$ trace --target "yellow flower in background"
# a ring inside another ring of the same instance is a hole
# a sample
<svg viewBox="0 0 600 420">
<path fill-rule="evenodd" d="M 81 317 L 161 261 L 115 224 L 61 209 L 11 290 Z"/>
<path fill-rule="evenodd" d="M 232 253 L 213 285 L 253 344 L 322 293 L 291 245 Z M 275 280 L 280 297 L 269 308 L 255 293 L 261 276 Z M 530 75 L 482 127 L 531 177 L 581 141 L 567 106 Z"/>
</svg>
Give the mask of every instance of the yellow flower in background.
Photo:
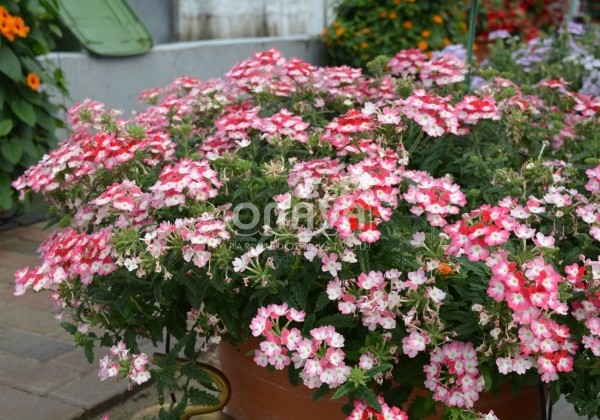
<svg viewBox="0 0 600 420">
<path fill-rule="evenodd" d="M 404 21 L 402 25 L 404 29 L 408 30 L 412 28 L 413 26 L 412 22 L 410 21 Z"/>
<path fill-rule="evenodd" d="M 340 23 L 337 21 L 333 21 L 332 24 L 333 27 L 336 28 L 340 27 Z"/>
<path fill-rule="evenodd" d="M 362 42 L 360 43 L 362 44 L 360 44 L 363 49 L 369 48 L 368 47 L 368 43 L 364 41 Z"/>
<path fill-rule="evenodd" d="M 420 40 L 417 45 L 420 50 L 423 51 L 427 50 L 429 46 L 426 40 Z"/>
<path fill-rule="evenodd" d="M 429 38 L 431 36 L 431 32 L 428 30 L 426 29 L 422 31 L 421 34 L 423 38 Z"/>
<path fill-rule="evenodd" d="M 382 19 L 388 18 L 387 17 L 388 15 L 387 11 L 384 10 L 379 13 L 379 17 Z"/>
<path fill-rule="evenodd" d="M 343 27 L 338 27 L 340 28 L 337 28 L 335 32 L 338 37 L 340 37 L 344 34 L 345 30 Z"/>
<path fill-rule="evenodd" d="M 393 0 L 393 4 L 396 5 L 400 4 L 402 0 Z"/>
<path fill-rule="evenodd" d="M 444 46 L 447 46 L 453 43 L 452 42 L 449 38 L 444 38 L 443 41 Z"/>
<path fill-rule="evenodd" d="M 440 15 L 434 15 L 433 17 L 433 21 L 437 24 L 441 24 L 445 21 L 444 20 Z"/>
<path fill-rule="evenodd" d="M 395 11 L 391 11 L 393 12 L 390 12 L 389 17 L 391 20 L 395 20 L 397 17 L 397 13 Z"/>
<path fill-rule="evenodd" d="M 26 80 L 26 82 L 29 88 L 35 91 L 39 90 L 40 83 L 40 79 L 38 75 L 32 72 L 31 72 L 27 75 Z"/>
</svg>

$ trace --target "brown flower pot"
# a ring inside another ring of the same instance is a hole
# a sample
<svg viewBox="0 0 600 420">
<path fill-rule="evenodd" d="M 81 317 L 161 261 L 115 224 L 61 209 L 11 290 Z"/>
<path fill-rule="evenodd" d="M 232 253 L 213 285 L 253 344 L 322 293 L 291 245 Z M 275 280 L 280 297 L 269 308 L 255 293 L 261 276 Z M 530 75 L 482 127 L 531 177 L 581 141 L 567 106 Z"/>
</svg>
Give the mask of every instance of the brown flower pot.
<svg viewBox="0 0 600 420">
<path fill-rule="evenodd" d="M 220 357 L 221 369 L 231 383 L 231 397 L 225 411 L 236 420 L 316 420 L 325 419 L 329 420 L 346 419 L 341 409 L 346 401 L 323 398 L 315 402 L 311 399 L 315 392 L 302 385 L 294 387 L 289 383 L 287 370 L 272 372 L 255 364 L 252 356 L 245 356 L 248 352 L 258 348 L 258 340 L 251 341 L 241 346 L 239 351 L 226 343 L 220 344 Z M 530 387 L 523 389 L 518 394 L 512 394 L 507 384 L 499 395 L 489 394 L 481 394 L 475 406 L 476 411 L 486 413 L 492 410 L 502 420 L 541 420 L 541 412 L 537 387 Z M 441 419 L 441 415 L 428 417 L 428 420 Z M 424 391 L 416 390 L 413 395 L 423 395 Z"/>
<path fill-rule="evenodd" d="M 316 420 L 322 419 L 333 420 L 346 418 L 342 411 L 343 401 L 323 398 L 315 402 L 312 399 L 314 392 L 303 385 L 293 387 L 288 380 L 287 370 L 271 372 L 267 369 L 254 364 L 253 357 L 245 355 L 250 351 L 257 349 L 259 342 L 250 340 L 250 344 L 241 345 L 239 352 L 227 343 L 220 344 L 220 359 L 221 369 L 230 382 L 231 388 L 231 396 L 225 411 L 236 420 L 301 420 L 305 419 Z"/>
</svg>

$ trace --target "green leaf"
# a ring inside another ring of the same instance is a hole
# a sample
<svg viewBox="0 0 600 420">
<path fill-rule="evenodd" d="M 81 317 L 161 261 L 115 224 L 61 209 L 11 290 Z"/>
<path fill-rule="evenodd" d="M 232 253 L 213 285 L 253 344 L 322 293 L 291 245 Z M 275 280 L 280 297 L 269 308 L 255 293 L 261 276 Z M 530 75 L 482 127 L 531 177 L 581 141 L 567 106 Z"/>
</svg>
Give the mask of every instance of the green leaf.
<svg viewBox="0 0 600 420">
<path fill-rule="evenodd" d="M 23 77 L 22 68 L 21 63 L 16 55 L 10 47 L 4 47 L 0 49 L 0 71 L 14 81 L 18 82 L 22 81 Z"/>
<path fill-rule="evenodd" d="M 77 332 L 77 328 L 76 325 L 73 324 L 68 322 L 61 322 L 60 324 L 62 328 L 71 334 L 75 334 Z"/>
<path fill-rule="evenodd" d="M 7 210 L 13 207 L 13 202 L 12 191 L 10 185 L 10 178 L 7 176 L 0 176 L 1 183 L 0 184 L 0 208 Z M 6 179 L 9 182 L 5 182 L 5 177 Z M 1 174 L 4 175 L 6 174 Z"/>
<path fill-rule="evenodd" d="M 92 340 L 88 341 L 87 341 L 84 347 L 84 350 L 86 358 L 89 363 L 93 363 L 94 360 L 93 345 L 94 344 Z"/>
<path fill-rule="evenodd" d="M 4 120 L 0 121 L 0 136 L 6 136 L 11 131 L 13 126 L 13 122 L 12 121 L 7 119 L 8 120 Z"/>
<path fill-rule="evenodd" d="M 195 405 L 199 405 L 215 407 L 219 404 L 219 399 L 213 395 L 205 391 L 200 390 L 195 388 L 190 388 L 189 391 L 190 403 Z"/>
<path fill-rule="evenodd" d="M 36 122 L 36 114 L 34 109 L 32 105 L 22 100 L 17 100 L 11 103 L 11 108 L 17 117 L 28 125 L 33 126 Z"/>
<path fill-rule="evenodd" d="M 1 87 L 0 90 L 0 111 L 2 111 L 4 107 L 5 97 L 5 92 Z"/>
<path fill-rule="evenodd" d="M 339 387 L 331 398 L 334 399 L 338 399 L 349 393 L 353 391 L 355 387 L 353 383 L 349 382 L 346 382 L 346 383 Z"/>
<path fill-rule="evenodd" d="M 373 408 L 381 412 L 381 405 L 377 398 L 376 394 L 372 390 L 365 386 L 361 386 L 355 391 L 355 395 L 360 399 L 364 401 L 368 404 Z"/>
<path fill-rule="evenodd" d="M 63 36 L 62 30 L 61 30 L 59 26 L 53 24 L 49 24 L 48 27 L 57 37 L 62 38 Z"/>
<path fill-rule="evenodd" d="M 5 158 L 12 164 L 17 164 L 20 160 L 23 154 L 23 149 L 19 138 L 12 138 L 11 140 L 5 141 L 0 145 L 0 149 Z"/>
</svg>

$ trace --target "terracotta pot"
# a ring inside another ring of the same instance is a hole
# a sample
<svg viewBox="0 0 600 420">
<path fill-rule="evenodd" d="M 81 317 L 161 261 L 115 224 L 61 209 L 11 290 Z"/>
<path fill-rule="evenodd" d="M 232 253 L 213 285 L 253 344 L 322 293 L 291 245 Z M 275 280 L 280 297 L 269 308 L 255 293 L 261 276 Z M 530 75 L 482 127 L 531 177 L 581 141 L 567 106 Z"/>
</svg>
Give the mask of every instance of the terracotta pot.
<svg viewBox="0 0 600 420">
<path fill-rule="evenodd" d="M 345 419 L 342 408 L 346 401 L 323 398 L 315 402 L 311 399 L 314 392 L 302 385 L 295 387 L 289 383 L 287 370 L 272 372 L 255 364 L 251 356 L 245 356 L 248 352 L 258 348 L 258 341 L 251 340 L 250 342 L 241 346 L 239 352 L 227 343 L 220 344 L 220 356 L 221 370 L 227 377 L 231 385 L 231 397 L 225 411 L 236 420 L 316 420 L 325 419 L 330 420 Z M 475 405 L 476 411 L 486 413 L 492 410 L 502 420 L 534 420 L 541 419 L 541 412 L 537 387 L 527 387 L 517 394 L 510 393 L 510 386 L 506 385 L 499 395 L 489 394 L 482 394 Z M 419 395 L 423 395 L 424 391 L 416 390 L 409 399 Z M 441 415 L 429 417 L 427 420 L 441 419 Z"/>
<path fill-rule="evenodd" d="M 228 379 L 231 386 L 231 396 L 225 411 L 236 420 L 316 420 L 325 419 L 330 420 L 345 419 L 342 410 L 344 402 L 323 398 L 315 402 L 311 399 L 315 392 L 302 385 L 294 387 L 289 382 L 287 370 L 272 372 L 255 364 L 252 357 L 245 355 L 250 351 L 258 348 L 258 341 L 245 344 L 240 347 L 240 351 L 235 350 L 231 345 L 223 342 L 220 346 L 220 356 L 221 370 Z"/>
</svg>

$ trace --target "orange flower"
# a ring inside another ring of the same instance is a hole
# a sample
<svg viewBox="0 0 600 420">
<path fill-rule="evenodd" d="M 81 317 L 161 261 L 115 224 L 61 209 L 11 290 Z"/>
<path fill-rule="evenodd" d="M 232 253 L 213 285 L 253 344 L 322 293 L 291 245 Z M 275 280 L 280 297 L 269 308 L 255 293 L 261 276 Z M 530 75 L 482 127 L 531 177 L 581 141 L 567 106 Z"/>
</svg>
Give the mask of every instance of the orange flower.
<svg viewBox="0 0 600 420">
<path fill-rule="evenodd" d="M 430 31 L 425 29 L 425 30 L 422 31 L 421 34 L 423 38 L 429 38 L 431 36 L 431 32 Z"/>
<path fill-rule="evenodd" d="M 387 17 L 388 15 L 387 11 L 384 10 L 379 13 L 379 17 L 382 19 L 388 18 Z"/>
<path fill-rule="evenodd" d="M 429 46 L 428 43 L 424 40 L 420 40 L 418 43 L 418 48 L 423 51 L 427 50 Z"/>
<path fill-rule="evenodd" d="M 402 23 L 404 29 L 409 30 L 413 27 L 413 25 L 411 21 L 404 21 L 403 24 Z"/>
<path fill-rule="evenodd" d="M 441 262 L 437 270 L 437 273 L 441 275 L 450 275 L 454 273 L 454 269 L 448 264 L 443 262 Z"/>
<path fill-rule="evenodd" d="M 437 24 L 441 24 L 445 21 L 444 20 L 440 15 L 434 15 L 433 17 L 433 21 Z"/>
<path fill-rule="evenodd" d="M 21 17 L 14 17 L 13 20 L 13 31 L 17 36 L 22 37 L 26 37 L 30 30 L 30 28 L 29 27 L 25 25 L 25 23 Z"/>
<path fill-rule="evenodd" d="M 402 0 L 393 0 L 393 4 L 396 5 L 400 4 Z"/>
<path fill-rule="evenodd" d="M 340 27 L 336 29 L 336 34 L 339 38 L 340 37 L 344 34 L 345 30 L 343 27 Z"/>
<path fill-rule="evenodd" d="M 360 43 L 362 44 L 360 44 L 363 49 L 369 48 L 368 47 L 368 43 L 364 41 L 362 42 Z"/>
<path fill-rule="evenodd" d="M 391 20 L 395 20 L 397 17 L 397 13 L 395 11 L 391 11 L 393 12 L 390 12 L 389 17 Z"/>
<path fill-rule="evenodd" d="M 27 76 L 26 81 L 29 88 L 35 91 L 39 90 L 40 83 L 40 79 L 38 75 L 32 72 L 30 72 Z"/>
<path fill-rule="evenodd" d="M 333 21 L 332 24 L 333 27 L 336 28 L 340 27 L 340 23 L 337 21 Z"/>
<path fill-rule="evenodd" d="M 0 33 L 6 37 L 9 41 L 14 41 L 15 37 L 15 33 L 13 31 L 13 17 L 9 15 L 5 17 L 3 17 L 0 21 Z"/>
<path fill-rule="evenodd" d="M 444 46 L 447 46 L 453 43 L 452 42 L 449 38 L 444 38 L 443 41 Z"/>
</svg>

